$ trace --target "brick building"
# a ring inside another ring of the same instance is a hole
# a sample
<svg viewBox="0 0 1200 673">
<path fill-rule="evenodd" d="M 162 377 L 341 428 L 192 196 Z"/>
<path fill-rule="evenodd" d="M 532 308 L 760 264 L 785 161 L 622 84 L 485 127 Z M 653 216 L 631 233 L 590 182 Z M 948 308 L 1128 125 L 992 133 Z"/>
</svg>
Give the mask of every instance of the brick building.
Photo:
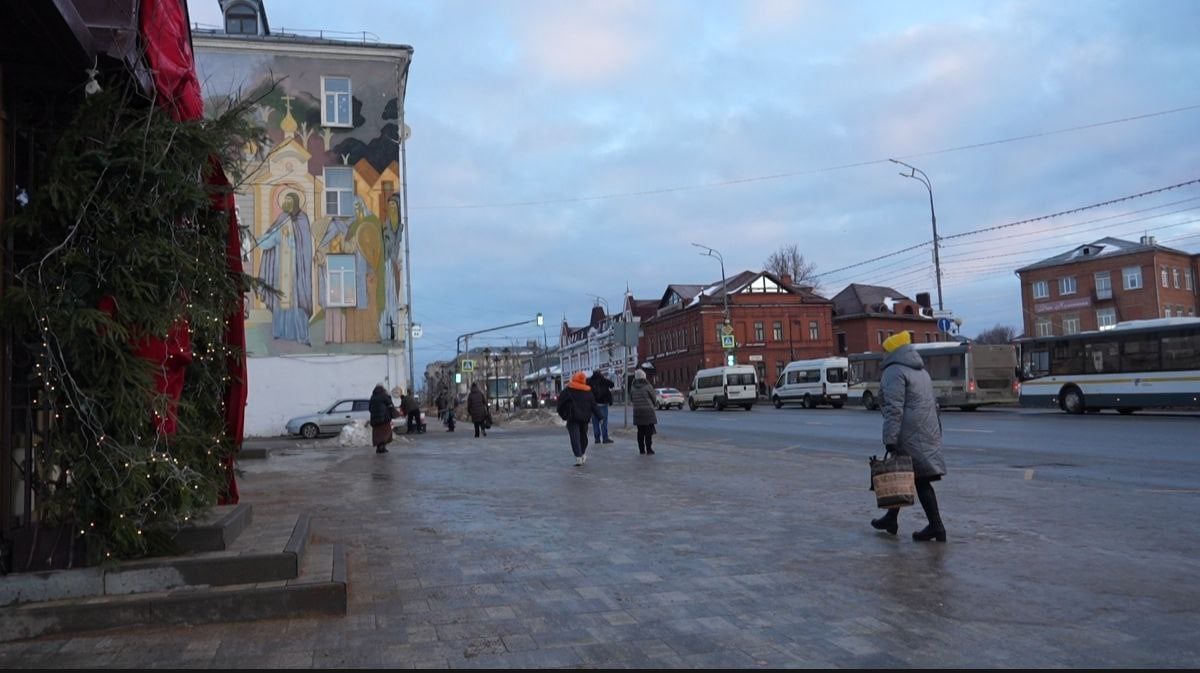
<svg viewBox="0 0 1200 673">
<path fill-rule="evenodd" d="M 732 352 L 738 364 L 754 364 L 761 380 L 770 386 L 789 361 L 827 356 L 833 352 L 832 323 L 832 302 L 810 291 L 793 286 L 790 280 L 766 271 L 743 271 L 727 279 L 724 284 L 700 285 L 671 284 L 663 293 L 653 317 L 643 320 L 638 349 L 640 359 L 653 365 L 656 385 L 688 389 L 696 370 L 725 364 L 727 352 L 721 346 L 726 297 L 735 346 Z"/>
<path fill-rule="evenodd" d="M 889 287 L 853 283 L 833 297 L 833 326 L 837 354 L 842 355 L 881 350 L 883 341 L 901 331 L 911 331 L 915 342 L 934 342 L 943 338 L 938 329 L 927 300 L 922 304 Z"/>
<path fill-rule="evenodd" d="M 1157 244 L 1152 236 L 1144 236 L 1137 242 L 1107 237 L 1015 270 L 1021 285 L 1024 333 L 1033 336 L 1050 336 L 1107 328 L 1123 321 L 1162 317 L 1193 316 L 1197 314 L 1197 276 L 1200 257 Z"/>
</svg>

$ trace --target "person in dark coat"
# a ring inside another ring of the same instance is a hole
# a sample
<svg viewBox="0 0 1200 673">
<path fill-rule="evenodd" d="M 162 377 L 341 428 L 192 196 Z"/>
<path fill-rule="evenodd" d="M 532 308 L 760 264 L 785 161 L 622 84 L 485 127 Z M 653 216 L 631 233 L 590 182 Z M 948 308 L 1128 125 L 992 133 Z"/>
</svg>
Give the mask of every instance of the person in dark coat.
<svg viewBox="0 0 1200 673">
<path fill-rule="evenodd" d="M 386 445 L 391 442 L 393 437 L 392 426 L 392 419 L 398 417 L 399 413 L 396 409 L 390 395 L 382 384 L 377 384 L 373 390 L 368 406 L 370 414 L 370 424 L 372 428 L 372 442 L 376 449 L 376 453 L 384 453 L 388 452 Z"/>
<path fill-rule="evenodd" d="M 414 392 L 410 391 L 401 395 L 401 405 L 406 417 L 406 434 L 412 434 L 420 430 L 421 422 L 421 412 L 419 399 Z"/>
<path fill-rule="evenodd" d="M 613 401 L 612 389 L 615 384 L 597 369 L 587 381 L 592 390 L 598 409 L 598 413 L 591 421 L 595 443 L 613 443 L 609 436 L 608 425 L 609 407 Z"/>
<path fill-rule="evenodd" d="M 585 374 L 581 371 L 575 373 L 566 387 L 560 395 L 557 407 L 558 415 L 565 421 L 577 467 L 586 463 L 586 451 L 588 444 L 589 424 L 597 412 L 597 405 L 591 389 L 587 384 Z"/>
<path fill-rule="evenodd" d="M 474 425 L 475 437 L 486 436 L 486 431 L 485 422 L 488 416 L 487 401 L 485 395 L 479 388 L 477 383 L 472 383 L 470 392 L 467 398 L 467 412 Z"/>
<path fill-rule="evenodd" d="M 630 389 L 630 397 L 633 408 L 633 421 L 637 429 L 637 441 L 640 454 L 651 455 L 655 453 L 652 447 L 652 438 L 656 431 L 655 428 L 657 421 L 655 409 L 656 404 L 654 388 L 647 379 L 646 373 L 640 368 L 634 371 L 634 379 Z"/>
<path fill-rule="evenodd" d="M 911 343 L 911 333 L 903 331 L 883 341 L 883 350 L 888 353 L 882 363 L 880 407 L 883 415 L 883 442 L 887 450 L 912 457 L 917 495 L 929 523 L 923 530 L 913 532 L 913 540 L 946 542 L 946 535 L 932 483 L 947 473 L 942 451 L 942 432 L 936 397 L 930 377 L 917 350 Z M 898 508 L 890 510 L 882 517 L 871 521 L 873 527 L 894 534 L 898 531 Z"/>
</svg>

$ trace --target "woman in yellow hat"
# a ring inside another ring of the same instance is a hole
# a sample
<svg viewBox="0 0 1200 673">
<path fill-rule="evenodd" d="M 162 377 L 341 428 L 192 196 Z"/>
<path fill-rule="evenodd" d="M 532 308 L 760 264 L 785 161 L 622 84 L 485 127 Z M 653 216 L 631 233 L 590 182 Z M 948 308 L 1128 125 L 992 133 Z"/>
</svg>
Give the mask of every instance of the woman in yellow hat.
<svg viewBox="0 0 1200 673">
<path fill-rule="evenodd" d="M 887 354 L 882 364 L 880 407 L 884 416 L 883 439 L 886 449 L 912 458 L 917 494 L 929 523 L 923 530 L 913 532 L 913 540 L 946 542 L 946 532 L 942 522 L 932 482 L 940 479 L 946 472 L 942 449 L 941 427 L 936 397 L 929 374 L 924 370 L 923 361 L 913 345 L 909 331 L 903 331 L 884 340 L 883 348 Z M 896 534 L 898 527 L 898 509 L 890 509 L 883 517 L 870 521 L 874 528 Z"/>
</svg>

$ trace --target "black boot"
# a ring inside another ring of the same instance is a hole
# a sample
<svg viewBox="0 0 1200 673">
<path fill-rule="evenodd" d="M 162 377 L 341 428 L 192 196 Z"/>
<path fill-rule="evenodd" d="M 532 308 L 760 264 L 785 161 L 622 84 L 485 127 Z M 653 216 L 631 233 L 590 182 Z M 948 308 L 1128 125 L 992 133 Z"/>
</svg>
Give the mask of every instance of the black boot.
<svg viewBox="0 0 1200 673">
<path fill-rule="evenodd" d="M 916 489 L 918 498 L 923 508 L 929 523 L 925 528 L 912 534 L 914 541 L 929 541 L 935 539 L 940 542 L 946 542 L 946 532 L 942 523 L 935 493 L 931 481 L 924 479 L 916 481 Z"/>
<path fill-rule="evenodd" d="M 877 519 L 872 519 L 870 523 L 874 529 L 885 530 L 894 536 L 898 530 L 898 509 L 889 509 L 885 515 Z"/>
<path fill-rule="evenodd" d="M 940 522 L 936 525 L 931 523 L 920 531 L 913 531 L 912 536 L 914 541 L 926 541 L 935 540 L 939 542 L 946 542 L 947 538 L 945 529 Z"/>
</svg>

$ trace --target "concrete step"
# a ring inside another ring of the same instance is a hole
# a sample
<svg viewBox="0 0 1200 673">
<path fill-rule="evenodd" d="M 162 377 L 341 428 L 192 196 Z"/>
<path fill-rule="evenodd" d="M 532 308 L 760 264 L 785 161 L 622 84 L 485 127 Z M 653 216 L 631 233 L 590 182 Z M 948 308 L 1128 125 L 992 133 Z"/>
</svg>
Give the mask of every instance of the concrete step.
<svg viewBox="0 0 1200 673">
<path fill-rule="evenodd" d="M 344 547 L 339 544 L 310 545 L 311 517 L 302 513 L 286 528 L 282 516 L 264 520 L 246 528 L 237 543 L 225 551 L 125 562 L 110 567 L 22 574 L 0 578 L 0 598 L 7 598 L 0 610 L 0 642 L 57 634 L 142 625 L 191 624 L 253 620 L 313 614 L 346 614 L 346 564 Z"/>
</svg>

